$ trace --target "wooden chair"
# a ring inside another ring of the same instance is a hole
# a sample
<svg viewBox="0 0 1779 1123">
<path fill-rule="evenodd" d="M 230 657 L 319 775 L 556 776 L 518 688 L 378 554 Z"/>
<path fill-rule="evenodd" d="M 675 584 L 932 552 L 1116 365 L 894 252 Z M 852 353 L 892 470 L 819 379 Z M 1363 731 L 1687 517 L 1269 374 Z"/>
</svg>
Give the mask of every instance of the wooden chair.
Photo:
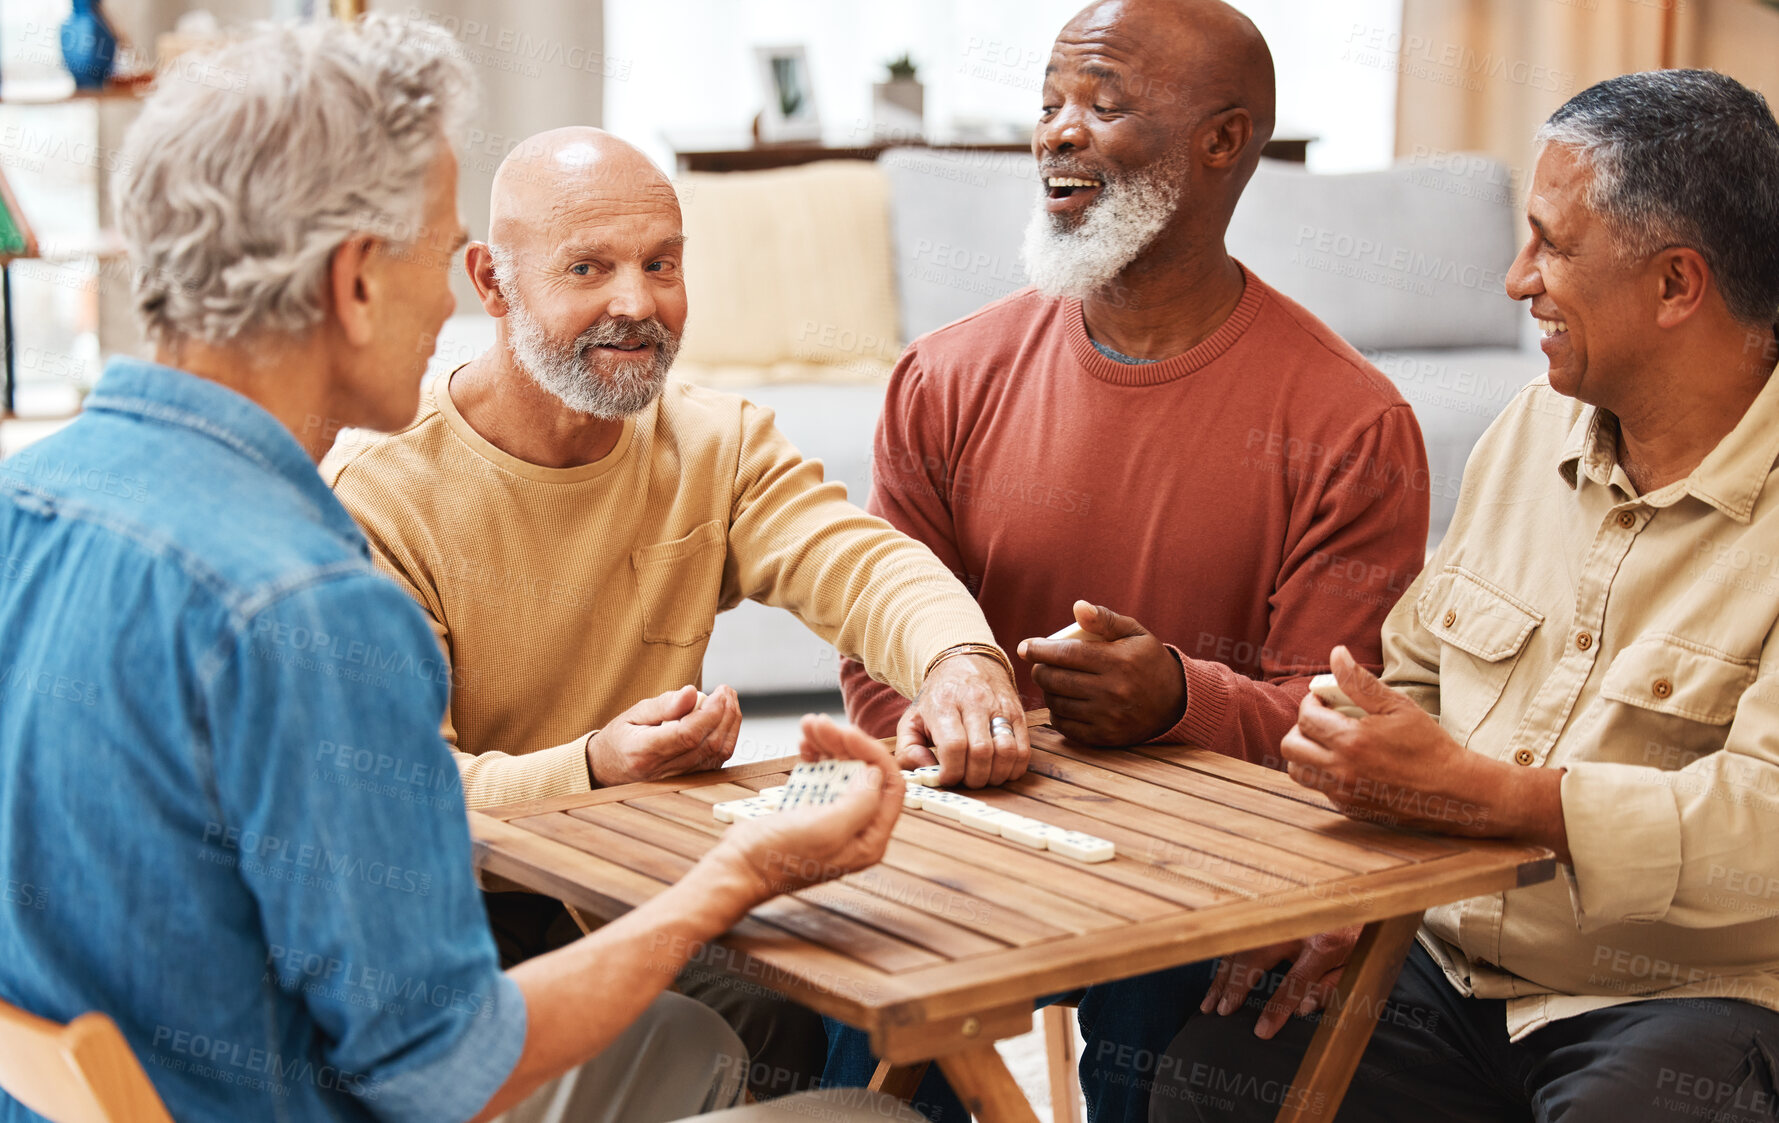
<svg viewBox="0 0 1779 1123">
<path fill-rule="evenodd" d="M 57 1123 L 172 1123 L 170 1115 L 114 1022 L 104 1014 L 89 1011 L 64 1026 L 0 1002 L 0 1088 L 27 1108 Z"/>
</svg>

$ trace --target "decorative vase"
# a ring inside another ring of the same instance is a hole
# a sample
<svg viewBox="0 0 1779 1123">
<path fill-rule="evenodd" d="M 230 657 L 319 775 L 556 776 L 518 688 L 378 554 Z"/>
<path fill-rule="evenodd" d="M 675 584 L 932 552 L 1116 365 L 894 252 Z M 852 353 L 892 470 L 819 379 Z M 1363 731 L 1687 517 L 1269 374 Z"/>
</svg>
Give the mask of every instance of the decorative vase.
<svg viewBox="0 0 1779 1123">
<path fill-rule="evenodd" d="M 924 89 L 922 83 L 914 79 L 896 79 L 889 82 L 873 84 L 873 121 L 877 141 L 918 141 L 924 134 Z"/>
<path fill-rule="evenodd" d="M 96 90 L 102 88 L 115 66 L 118 45 L 116 36 L 99 7 L 99 0 L 73 0 L 73 12 L 60 29 L 60 43 L 64 61 L 79 90 Z"/>
</svg>

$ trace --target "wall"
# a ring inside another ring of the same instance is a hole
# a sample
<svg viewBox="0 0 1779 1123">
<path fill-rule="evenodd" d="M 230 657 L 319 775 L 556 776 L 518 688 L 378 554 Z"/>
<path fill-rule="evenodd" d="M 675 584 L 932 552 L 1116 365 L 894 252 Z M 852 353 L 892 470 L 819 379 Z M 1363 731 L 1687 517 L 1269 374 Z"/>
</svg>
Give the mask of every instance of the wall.
<svg viewBox="0 0 1779 1123">
<path fill-rule="evenodd" d="M 895 5 L 825 0 L 607 0 L 607 44 L 622 73 L 606 82 L 607 127 L 642 146 L 665 167 L 673 160 L 664 132 L 714 129 L 743 137 L 762 102 L 753 49 L 757 45 L 806 44 L 819 108 L 831 144 L 868 139 L 872 82 L 882 80 L 883 63 L 907 50 L 913 55 L 925 84 L 928 129 L 951 123 L 1027 131 L 1036 117 L 1043 72 L 1055 34 L 1084 0 L 903 0 Z M 1354 62 L 1349 49 L 1355 37 L 1395 34 L 1401 0 L 1236 0 L 1269 38 L 1279 73 L 1280 134 L 1317 135 L 1311 166 L 1328 171 L 1381 166 L 1392 157 L 1395 70 Z"/>
</svg>

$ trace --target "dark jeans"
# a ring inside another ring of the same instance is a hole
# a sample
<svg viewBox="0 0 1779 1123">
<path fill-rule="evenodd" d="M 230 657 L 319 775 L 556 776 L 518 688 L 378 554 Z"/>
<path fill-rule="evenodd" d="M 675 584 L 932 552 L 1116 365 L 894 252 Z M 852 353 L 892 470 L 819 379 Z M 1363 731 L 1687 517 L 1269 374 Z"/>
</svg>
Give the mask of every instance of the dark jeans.
<svg viewBox="0 0 1779 1123">
<path fill-rule="evenodd" d="M 827 1052 L 827 1036 L 820 1016 L 767 988 L 724 972 L 691 964 L 676 978 L 676 990 L 719 1013 L 742 1041 L 749 1055 L 748 1090 L 758 1101 L 812 1089 L 817 1084 Z M 484 893 L 484 903 L 504 968 L 571 943 L 582 934 L 559 901 L 532 893 Z"/>
<path fill-rule="evenodd" d="M 1164 1048 L 1200 1001 L 1211 982 L 1213 963 L 1204 962 L 1088 988 L 1080 995 L 1078 1017 L 1086 1045 L 1078 1067 L 1091 1123 L 1142 1123 L 1147 1118 L 1147 1083 Z M 866 1034 L 829 1019 L 829 1059 L 823 1075 L 823 1086 L 858 1087 L 868 1083 L 877 1065 Z M 912 1102 L 914 1107 L 936 1123 L 969 1123 L 970 1116 L 936 1065 L 928 1069 Z M 1058 1000 L 1054 997 L 1037 1003 L 1041 1007 Z"/>
<path fill-rule="evenodd" d="M 1726 999 L 1655 999 L 1619 1005 L 1551 1023 L 1516 1043 L 1508 1041 L 1503 1001 L 1461 997 L 1425 951 L 1416 944 L 1388 1001 L 1337 1118 L 1344 1121 L 1496 1123 L 1638 1123 L 1649 1121 L 1742 1123 L 1779 1118 L 1774 1048 L 1779 1047 L 1779 1013 L 1749 1003 Z M 1252 1028 L 1264 999 L 1254 998 L 1229 1017 L 1194 1015 L 1166 1052 L 1150 1104 L 1153 1123 L 1193 1120 L 1272 1120 L 1315 1029 L 1315 1019 L 1292 1019 L 1270 1043 L 1253 1037 Z"/>
</svg>

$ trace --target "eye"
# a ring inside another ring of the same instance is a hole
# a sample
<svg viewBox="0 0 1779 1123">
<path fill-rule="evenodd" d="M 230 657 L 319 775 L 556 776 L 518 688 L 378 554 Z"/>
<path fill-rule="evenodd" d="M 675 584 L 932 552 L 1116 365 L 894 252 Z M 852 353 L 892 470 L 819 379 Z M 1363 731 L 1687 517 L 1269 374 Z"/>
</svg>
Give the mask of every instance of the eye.
<svg viewBox="0 0 1779 1123">
<path fill-rule="evenodd" d="M 579 263 L 571 266 L 571 272 L 578 276 L 585 276 L 590 275 L 592 267 L 586 263 Z"/>
<path fill-rule="evenodd" d="M 659 272 L 668 271 L 672 269 L 675 263 L 669 259 L 659 259 L 649 263 L 645 268 L 649 271 L 654 272 Z"/>
<path fill-rule="evenodd" d="M 1041 108 L 1040 115 L 1040 119 L 1046 119 L 1054 115 L 1057 111 L 1059 107 L 1052 105 L 1046 105 Z"/>
</svg>

